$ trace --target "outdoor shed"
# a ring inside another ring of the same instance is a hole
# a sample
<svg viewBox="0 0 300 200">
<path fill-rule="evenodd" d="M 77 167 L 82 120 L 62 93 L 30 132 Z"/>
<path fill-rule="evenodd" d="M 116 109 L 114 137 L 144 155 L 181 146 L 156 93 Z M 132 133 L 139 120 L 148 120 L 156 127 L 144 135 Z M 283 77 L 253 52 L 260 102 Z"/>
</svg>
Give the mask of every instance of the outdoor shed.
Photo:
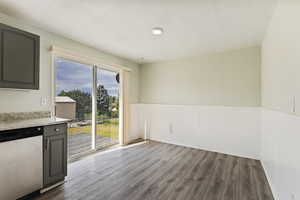
<svg viewBox="0 0 300 200">
<path fill-rule="evenodd" d="M 56 105 L 55 108 L 56 116 L 62 118 L 70 119 L 75 120 L 76 118 L 76 101 L 67 96 L 57 96 L 55 100 Z"/>
</svg>

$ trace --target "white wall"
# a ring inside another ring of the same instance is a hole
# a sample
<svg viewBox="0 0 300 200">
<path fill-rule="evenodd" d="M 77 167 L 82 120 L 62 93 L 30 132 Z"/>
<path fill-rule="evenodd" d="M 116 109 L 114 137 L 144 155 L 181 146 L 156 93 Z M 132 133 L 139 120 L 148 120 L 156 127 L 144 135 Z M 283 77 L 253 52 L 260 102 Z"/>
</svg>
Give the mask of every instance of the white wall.
<svg viewBox="0 0 300 200">
<path fill-rule="evenodd" d="M 295 200 L 300 199 L 300 193 L 299 189 L 300 185 L 300 155 L 299 157 L 300 149 L 299 145 L 300 137 L 300 117 L 298 116 L 292 115 L 285 113 L 267 109 L 262 109 L 262 142 L 261 155 L 264 167 L 269 179 L 269 181 L 272 187 L 273 193 L 277 199 L 284 200 L 293 200 L 290 195 L 295 194 Z"/>
<path fill-rule="evenodd" d="M 73 51 L 83 55 L 110 61 L 117 64 L 123 65 L 132 69 L 130 76 L 130 92 L 129 99 L 131 103 L 137 103 L 139 99 L 139 66 L 135 63 L 129 61 L 100 51 L 79 43 L 42 30 L 19 20 L 12 18 L 0 13 L 0 23 L 3 23 L 12 26 L 40 35 L 41 39 L 40 43 L 41 47 L 40 54 L 40 90 L 36 91 L 21 91 L 0 89 L 0 112 L 17 112 L 40 111 L 45 111 L 50 110 L 51 82 L 51 54 L 49 51 L 50 45 L 56 45 Z M 43 97 L 47 99 L 47 105 L 43 106 L 41 104 L 41 98 Z"/>
<path fill-rule="evenodd" d="M 285 200 L 292 200 L 292 194 L 295 195 L 294 200 L 300 199 L 300 194 L 299 190 L 300 184 L 300 159 L 299 155 L 300 151 L 299 143 L 300 139 L 300 77 L 300 27 L 297 22 L 300 20 L 300 1 L 292 0 L 280 0 L 268 29 L 262 48 L 262 104 L 264 108 L 262 112 L 262 145 L 261 147 L 263 164 L 268 175 L 276 199 Z M 293 98 L 296 96 L 295 113 L 293 113 L 294 108 Z"/>
<path fill-rule="evenodd" d="M 141 76 L 140 99 L 141 103 L 180 105 L 211 105 L 234 106 L 260 106 L 260 47 L 253 47 L 243 49 L 207 55 L 169 62 L 156 63 L 143 65 L 141 67 Z"/>
<path fill-rule="evenodd" d="M 144 138 L 144 118 L 143 105 L 141 104 L 131 104 L 130 107 L 130 113 L 129 128 L 129 132 L 128 141 L 132 141 L 132 140 L 140 138 Z"/>
<path fill-rule="evenodd" d="M 153 140 L 193 147 L 211 151 L 219 152 L 251 158 L 259 159 L 260 143 L 260 107 L 236 107 L 214 106 L 175 105 L 141 104 L 136 105 L 132 105 L 132 119 L 136 127 L 132 130 L 132 134 L 136 136 L 139 134 L 143 137 L 146 122 L 147 130 L 147 137 Z"/>
</svg>

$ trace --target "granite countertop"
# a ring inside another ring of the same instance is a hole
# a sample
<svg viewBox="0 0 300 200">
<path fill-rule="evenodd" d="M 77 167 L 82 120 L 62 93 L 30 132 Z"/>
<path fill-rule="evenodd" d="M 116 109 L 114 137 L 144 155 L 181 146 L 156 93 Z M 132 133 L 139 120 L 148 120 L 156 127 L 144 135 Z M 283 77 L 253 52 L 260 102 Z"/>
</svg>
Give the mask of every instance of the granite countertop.
<svg viewBox="0 0 300 200">
<path fill-rule="evenodd" d="M 26 128 L 42 126 L 66 123 L 72 120 L 60 118 L 54 117 L 47 117 L 45 118 L 32 119 L 20 120 L 15 120 L 1 121 L 0 124 L 0 131 L 13 130 L 13 129 Z"/>
</svg>

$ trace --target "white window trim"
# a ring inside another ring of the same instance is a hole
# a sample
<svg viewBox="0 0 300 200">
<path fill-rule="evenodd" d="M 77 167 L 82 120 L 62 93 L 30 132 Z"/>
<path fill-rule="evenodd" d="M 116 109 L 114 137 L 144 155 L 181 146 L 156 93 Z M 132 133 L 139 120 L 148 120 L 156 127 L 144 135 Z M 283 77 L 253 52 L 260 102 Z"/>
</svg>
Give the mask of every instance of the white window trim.
<svg viewBox="0 0 300 200">
<path fill-rule="evenodd" d="M 80 63 L 89 65 L 94 66 L 94 65 L 101 66 L 101 68 L 114 71 L 118 71 L 123 70 L 128 71 L 132 71 L 131 69 L 122 65 L 117 63 L 113 63 L 105 60 L 87 56 L 85 56 L 67 49 L 62 48 L 57 46 L 51 46 L 50 49 L 53 55 L 67 59 L 73 60 Z"/>
<path fill-rule="evenodd" d="M 65 59 L 83 64 L 89 65 L 93 67 L 93 81 L 96 82 L 96 68 L 99 68 L 116 72 L 120 73 L 120 84 L 119 115 L 119 144 L 122 145 L 126 144 L 124 135 L 125 133 L 124 129 L 125 117 L 126 115 L 123 103 L 124 103 L 124 83 L 123 79 L 124 71 L 129 71 L 130 73 L 131 69 L 117 64 L 106 62 L 103 60 L 96 59 L 91 57 L 83 56 L 66 49 L 60 47 L 54 46 L 50 46 L 51 56 L 51 91 L 52 89 L 51 96 L 51 117 L 55 118 L 55 108 L 56 86 L 56 74 L 55 59 L 60 58 Z M 92 125 L 93 123 L 92 130 L 92 151 L 98 150 L 96 147 L 96 126 L 94 125 L 96 121 L 96 109 L 92 109 Z M 93 83 L 92 94 L 92 103 L 94 108 L 96 108 L 96 92 L 95 83 Z"/>
</svg>

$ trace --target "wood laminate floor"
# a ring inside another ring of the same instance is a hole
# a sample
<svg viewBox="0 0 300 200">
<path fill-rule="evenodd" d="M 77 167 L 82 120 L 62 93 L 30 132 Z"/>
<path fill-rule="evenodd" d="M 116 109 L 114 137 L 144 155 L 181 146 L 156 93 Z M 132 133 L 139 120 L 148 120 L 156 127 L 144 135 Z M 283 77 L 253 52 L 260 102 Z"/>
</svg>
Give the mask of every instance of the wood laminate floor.
<svg viewBox="0 0 300 200">
<path fill-rule="evenodd" d="M 97 154 L 69 165 L 69 173 L 65 184 L 36 198 L 40 200 L 48 200 L 52 199 L 59 200 L 66 199 L 75 200 L 79 199 L 86 200 L 172 200 L 176 199 L 181 200 L 273 200 L 271 192 L 263 169 L 259 161 L 212 152 L 156 142 L 151 142 L 133 147 L 106 153 Z"/>
</svg>

